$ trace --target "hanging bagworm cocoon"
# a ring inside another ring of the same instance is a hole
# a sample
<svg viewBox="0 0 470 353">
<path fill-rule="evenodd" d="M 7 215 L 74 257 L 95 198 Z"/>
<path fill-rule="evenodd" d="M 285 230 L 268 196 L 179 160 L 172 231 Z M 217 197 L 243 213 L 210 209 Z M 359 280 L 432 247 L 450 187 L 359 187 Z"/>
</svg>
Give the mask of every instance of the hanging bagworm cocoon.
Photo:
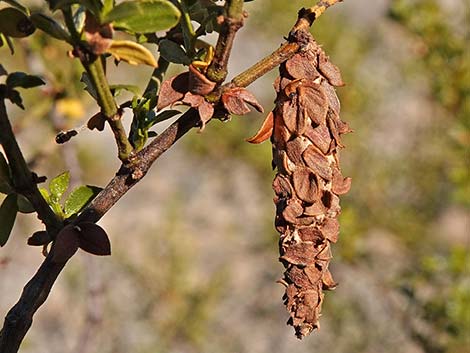
<svg viewBox="0 0 470 353">
<path fill-rule="evenodd" d="M 324 290 L 334 289 L 336 285 L 328 268 L 331 257 L 330 244 L 338 241 L 339 225 L 337 218 L 340 212 L 339 195 L 347 193 L 350 187 L 351 179 L 342 176 L 339 164 L 339 149 L 343 147 L 339 136 L 352 130 L 339 118 L 340 106 L 334 87 L 343 85 L 339 69 L 331 63 L 325 53 L 308 32 L 299 30 L 294 39 L 303 48 L 280 67 L 280 75 L 274 84 L 277 95 L 274 110 L 269 114 L 258 133 L 247 141 L 258 144 L 270 137 L 273 145 L 273 167 L 278 170 L 273 182 L 276 208 L 275 226 L 280 234 L 280 260 L 286 268 L 283 278 L 279 282 L 285 285 L 286 289 L 283 299 L 290 316 L 288 323 L 294 327 L 297 338 L 303 338 L 319 326 L 319 320 Z"/>
</svg>

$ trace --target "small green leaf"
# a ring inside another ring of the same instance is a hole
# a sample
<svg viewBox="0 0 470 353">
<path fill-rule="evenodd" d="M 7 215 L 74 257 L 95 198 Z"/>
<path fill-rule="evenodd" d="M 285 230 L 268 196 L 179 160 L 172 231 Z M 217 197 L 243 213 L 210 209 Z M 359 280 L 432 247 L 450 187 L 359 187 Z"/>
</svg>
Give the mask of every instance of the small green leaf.
<svg viewBox="0 0 470 353">
<path fill-rule="evenodd" d="M 54 199 L 59 200 L 65 192 L 67 189 L 69 184 L 70 178 L 70 173 L 67 171 L 63 173 L 54 178 L 50 181 L 49 187 L 51 194 Z"/>
<path fill-rule="evenodd" d="M 83 72 L 81 77 L 80 82 L 84 83 L 85 85 L 85 91 L 87 91 L 96 101 L 98 98 L 97 93 L 91 81 L 91 80 L 86 72 Z"/>
<path fill-rule="evenodd" d="M 15 222 L 17 211 L 17 194 L 9 194 L 5 199 L 0 207 L 0 247 L 4 246 L 8 240 L 12 229 Z"/>
<path fill-rule="evenodd" d="M 30 16 L 31 20 L 35 26 L 49 35 L 54 38 L 70 42 L 71 41 L 69 33 L 57 22 L 52 18 L 41 13 L 35 13 Z"/>
<path fill-rule="evenodd" d="M 112 54 L 118 61 L 122 60 L 132 65 L 145 64 L 154 67 L 158 66 L 156 61 L 152 54 L 148 49 L 141 45 L 137 43 L 131 41 L 125 40 L 112 40 L 110 46 L 106 50 L 106 52 Z"/>
<path fill-rule="evenodd" d="M 78 213 L 103 189 L 93 186 L 83 185 L 73 190 L 65 202 L 64 209 L 66 218 Z"/>
<path fill-rule="evenodd" d="M 168 1 L 162 0 L 143 0 L 139 1 L 126 1 L 119 4 L 104 16 L 103 22 L 108 23 L 112 22 L 115 28 L 121 28 L 131 32 L 144 33 L 151 33 L 168 29 L 174 26 L 178 23 L 180 16 L 180 12 L 177 7 Z"/>
<path fill-rule="evenodd" d="M 159 50 L 162 57 L 166 60 L 173 63 L 180 64 L 189 65 L 191 62 L 191 60 L 186 54 L 182 47 L 173 41 L 164 39 L 159 42 Z"/>
<path fill-rule="evenodd" d="M 43 188 L 39 188 L 39 193 L 40 191 L 41 195 L 48 204 L 50 205 L 51 200 L 50 199 L 50 195 L 47 189 Z"/>
<path fill-rule="evenodd" d="M 0 32 L 7 36 L 18 38 L 26 37 L 32 34 L 35 30 L 34 26 L 28 17 L 23 11 L 17 9 L 12 7 L 8 7 L 0 10 Z"/>
<path fill-rule="evenodd" d="M 86 16 L 87 9 L 83 6 L 80 6 L 75 12 L 73 16 L 73 21 L 75 29 L 77 33 L 82 33 L 83 30 L 85 26 Z"/>
<path fill-rule="evenodd" d="M 122 91 L 128 91 L 132 93 L 137 96 L 141 95 L 140 94 L 140 90 L 138 86 L 132 85 L 121 84 L 117 84 L 115 85 L 111 85 L 109 86 L 114 97 L 115 96 L 116 97 L 120 95 Z"/>
<path fill-rule="evenodd" d="M 6 84 L 11 88 L 19 87 L 24 88 L 30 88 L 42 85 L 46 84 L 45 83 L 40 77 L 33 75 L 29 75 L 23 72 L 14 72 L 9 74 L 6 80 Z"/>
<path fill-rule="evenodd" d="M 18 211 L 26 214 L 35 212 L 35 208 L 34 207 L 26 197 L 20 194 L 18 194 L 17 197 L 17 203 Z"/>
</svg>

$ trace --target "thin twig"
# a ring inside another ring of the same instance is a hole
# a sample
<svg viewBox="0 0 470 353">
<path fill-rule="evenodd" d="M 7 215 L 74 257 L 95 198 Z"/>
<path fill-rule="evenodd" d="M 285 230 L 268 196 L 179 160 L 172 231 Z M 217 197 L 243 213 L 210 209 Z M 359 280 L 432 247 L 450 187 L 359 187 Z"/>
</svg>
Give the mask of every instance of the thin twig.
<svg viewBox="0 0 470 353">
<path fill-rule="evenodd" d="M 97 94 L 97 102 L 100 107 L 103 114 L 110 127 L 113 132 L 118 149 L 118 157 L 123 163 L 127 163 L 133 152 L 133 148 L 128 139 L 127 134 L 121 120 L 122 115 L 114 98 L 111 92 L 105 73 L 102 60 L 102 56 L 97 56 L 87 52 L 82 48 L 80 36 L 77 33 L 70 8 L 65 8 L 63 11 L 64 19 L 68 29 L 72 35 L 74 46 L 74 51 L 79 58 L 91 81 Z"/>
<path fill-rule="evenodd" d="M 228 73 L 227 67 L 236 32 L 243 26 L 244 17 L 243 10 L 243 0 L 228 0 L 225 5 L 227 13 L 227 15 L 224 19 L 215 49 L 214 58 L 209 67 L 207 73 L 207 77 L 212 81 L 221 84 L 225 79 Z"/>
</svg>

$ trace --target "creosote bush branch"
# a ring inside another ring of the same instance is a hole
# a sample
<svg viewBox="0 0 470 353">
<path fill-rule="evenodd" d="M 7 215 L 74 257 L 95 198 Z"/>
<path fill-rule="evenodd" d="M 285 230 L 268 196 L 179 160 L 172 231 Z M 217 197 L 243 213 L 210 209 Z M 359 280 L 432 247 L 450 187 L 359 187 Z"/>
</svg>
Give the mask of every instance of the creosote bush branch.
<svg viewBox="0 0 470 353">
<path fill-rule="evenodd" d="M 224 84 L 227 74 L 227 68 L 234 39 L 244 20 L 243 0 L 227 0 L 223 8 L 219 6 L 210 9 L 196 32 L 191 26 L 191 13 L 184 1 L 159 2 L 159 7 L 149 1 L 130 1 L 114 6 L 112 1 L 90 3 L 79 11 L 76 6 L 48 1 L 51 10 L 62 10 L 66 30 L 51 18 L 41 14 L 31 15 L 27 9 L 18 4 L 14 12 L 31 26 L 24 33 L 8 32 L 3 37 L 27 36 L 37 28 L 57 39 L 63 40 L 72 45 L 72 55 L 79 59 L 84 68 L 87 90 L 95 99 L 101 111 L 88 122 L 88 128 L 102 130 L 105 121 L 113 132 L 122 165 L 108 185 L 68 217 L 66 209 L 56 213 L 47 198 L 63 186 L 56 177 L 50 184 L 50 195 L 38 190 L 36 176 L 28 168 L 11 128 L 5 104 L 6 98 L 21 107 L 21 99 L 14 87 L 31 87 L 35 85 L 8 83 L 0 86 L 0 139 L 11 170 L 14 191 L 28 199 L 45 227 L 48 238 L 42 245 L 47 246 L 52 240 L 52 247 L 36 273 L 26 285 L 19 300 L 7 314 L 0 335 L 0 353 L 13 353 L 18 351 L 21 343 L 32 324 L 34 314 L 47 298 L 53 285 L 69 259 L 79 248 L 97 255 L 106 255 L 110 251 L 106 233 L 96 224 L 119 199 L 144 177 L 155 161 L 177 141 L 192 128 L 204 126 L 212 118 L 226 118 L 230 113 L 245 114 L 246 102 L 258 109 L 262 109 L 245 87 L 295 55 L 302 46 L 293 39 L 295 32 L 306 29 L 330 6 L 339 1 L 321 1 L 311 9 L 302 9 L 286 43 L 270 55 L 238 75 L 230 82 Z M 156 67 L 143 95 L 121 106 L 117 104 L 113 91 L 106 78 L 105 57 L 112 55 L 116 61 L 126 61 L 132 64 L 145 64 Z M 161 114 L 155 115 L 161 108 L 161 100 L 165 98 L 163 77 L 170 62 L 185 63 L 191 70 L 183 76 L 191 83 L 197 77 L 200 87 L 191 86 L 183 92 L 173 91 L 177 96 L 173 101 L 183 100 L 190 108 L 165 130 L 146 145 L 150 127 L 164 119 Z M 136 35 L 140 40 L 159 45 L 160 58 L 157 64 L 148 50 L 139 43 L 114 40 L 112 36 L 113 27 Z M 142 13 L 142 8 L 147 12 L 142 16 L 160 15 L 163 27 L 141 28 L 145 20 L 132 17 Z M 197 36 L 213 30 L 218 26 L 219 36 L 215 49 L 201 43 Z M 134 117 L 130 133 L 126 132 L 121 120 L 124 107 L 133 109 Z M 101 239 L 99 248 L 91 248 L 87 240 L 91 235 Z M 150 34 L 138 35 L 138 33 L 152 33 L 171 28 L 163 39 Z M 86 11 L 84 24 L 77 28 L 77 17 Z M 156 98 L 159 88 L 161 97 Z"/>
</svg>

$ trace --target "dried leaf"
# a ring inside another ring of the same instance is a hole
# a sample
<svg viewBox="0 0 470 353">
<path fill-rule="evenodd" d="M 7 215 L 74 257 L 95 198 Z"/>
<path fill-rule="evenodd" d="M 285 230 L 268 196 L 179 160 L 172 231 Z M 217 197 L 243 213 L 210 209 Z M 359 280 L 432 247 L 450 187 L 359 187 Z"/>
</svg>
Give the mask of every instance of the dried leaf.
<svg viewBox="0 0 470 353">
<path fill-rule="evenodd" d="M 304 208 L 304 215 L 307 216 L 317 216 L 324 215 L 325 213 L 325 209 L 321 203 L 320 202 L 316 202 L 311 205 Z"/>
<path fill-rule="evenodd" d="M 319 64 L 319 69 L 322 74 L 327 78 L 331 85 L 336 86 L 344 86 L 344 82 L 342 80 L 340 71 L 337 66 L 336 66 L 329 61 L 329 59 L 323 51 L 320 51 L 318 58 Z"/>
<path fill-rule="evenodd" d="M 322 154 L 317 151 L 313 146 L 309 146 L 303 153 L 302 157 L 306 164 L 313 172 L 321 177 L 326 180 L 332 180 L 332 170 L 330 166 L 330 163 L 326 157 Z"/>
<path fill-rule="evenodd" d="M 313 203 L 317 200 L 318 196 L 318 190 L 314 174 L 307 168 L 303 167 L 300 167 L 295 169 L 293 173 L 293 182 L 294 188 L 298 197 L 302 200 L 309 203 Z"/>
<path fill-rule="evenodd" d="M 314 62 L 308 57 L 304 53 L 300 54 L 296 54 L 290 59 L 286 62 L 285 66 L 288 73 L 295 79 L 302 79 L 307 78 L 313 80 L 320 76 L 315 66 L 316 63 Z"/>
<path fill-rule="evenodd" d="M 187 92 L 182 100 L 183 103 L 188 105 L 194 108 L 196 108 L 198 107 L 205 101 L 203 97 L 199 95 L 188 92 L 188 94 Z"/>
<path fill-rule="evenodd" d="M 321 279 L 322 275 L 322 271 L 318 269 L 315 265 L 309 265 L 311 266 L 306 266 L 304 269 L 304 271 L 308 277 L 310 282 L 313 284 L 314 284 L 318 283 Z M 315 307 L 318 302 L 318 300 L 317 299 L 314 303 L 313 307 Z"/>
<path fill-rule="evenodd" d="M 302 153 L 305 148 L 305 145 L 302 139 L 303 138 L 298 137 L 286 143 L 286 149 L 287 155 L 291 162 L 295 164 L 297 166 L 301 165 L 300 166 L 304 165 L 302 158 Z"/>
<path fill-rule="evenodd" d="M 336 195 L 340 195 L 345 194 L 350 190 L 351 184 L 352 179 L 349 177 L 343 178 L 343 177 L 339 169 L 335 169 L 334 171 L 332 183 L 332 190 Z"/>
<path fill-rule="evenodd" d="M 322 124 L 314 128 L 308 126 L 305 132 L 305 136 L 309 138 L 309 140 L 313 142 L 314 145 L 320 149 L 320 151 L 325 154 L 329 153 L 331 141 L 330 133 L 326 125 Z"/>
<path fill-rule="evenodd" d="M 336 288 L 338 284 L 339 283 L 335 282 L 330 271 L 327 269 L 323 274 L 322 280 L 323 288 L 323 289 L 328 290 L 332 290 Z"/>
<path fill-rule="evenodd" d="M 325 93 L 321 85 L 311 82 L 307 85 L 303 86 L 299 88 L 300 92 L 299 94 L 300 98 L 300 105 L 305 112 L 312 121 L 317 125 L 324 124 L 328 110 L 328 101 Z"/>
<path fill-rule="evenodd" d="M 258 102 L 254 96 L 254 95 L 244 88 L 236 87 L 225 91 L 222 95 L 222 101 L 224 106 L 230 114 L 241 115 L 245 115 L 251 111 L 247 104 L 252 106 L 260 112 L 264 111 L 262 107 Z"/>
<path fill-rule="evenodd" d="M 281 115 L 283 119 L 285 126 L 291 132 L 295 134 L 297 134 L 297 121 L 298 115 L 297 96 L 295 96 L 292 100 L 284 102 L 281 107 L 282 111 Z"/>
<path fill-rule="evenodd" d="M 199 105 L 198 110 L 199 115 L 202 123 L 202 129 L 206 123 L 211 119 L 214 113 L 214 107 L 210 103 L 205 100 L 203 100 L 203 102 Z"/>
<path fill-rule="evenodd" d="M 271 111 L 263 122 L 260 128 L 257 133 L 253 136 L 245 140 L 250 143 L 257 144 L 261 143 L 267 140 L 271 136 L 273 132 L 274 120 L 274 115 L 272 111 Z"/>
<path fill-rule="evenodd" d="M 195 94 L 203 96 L 209 94 L 215 87 L 216 83 L 208 79 L 205 75 L 192 65 L 189 65 L 189 91 Z"/>
<path fill-rule="evenodd" d="M 286 271 L 286 275 L 287 279 L 293 283 L 298 287 L 304 289 L 311 287 L 311 283 L 308 276 L 306 274 L 303 270 L 297 266 L 292 266 L 289 271 Z M 281 257 L 282 260 L 286 260 L 284 259 Z M 291 263 L 290 261 L 287 262 Z"/>
<path fill-rule="evenodd" d="M 340 102 L 337 96 L 335 88 L 331 85 L 329 84 L 327 80 L 322 80 L 321 85 L 328 99 L 330 109 L 331 108 L 332 109 L 339 115 L 340 111 Z"/>
<path fill-rule="evenodd" d="M 321 226 L 321 231 L 324 237 L 325 237 L 330 241 L 333 243 L 336 243 L 338 239 L 340 226 L 338 220 L 335 218 L 326 218 L 322 225 Z"/>
<path fill-rule="evenodd" d="M 286 127 L 284 123 L 282 115 L 276 110 L 274 113 L 274 118 L 273 137 L 273 143 L 277 149 L 285 149 L 285 143 L 290 139 L 291 135 L 289 131 Z"/>
<path fill-rule="evenodd" d="M 318 229 L 314 227 L 306 227 L 298 229 L 298 233 L 300 237 L 303 242 L 312 242 L 316 245 L 317 245 L 323 242 L 324 237 L 321 231 Z"/>
<path fill-rule="evenodd" d="M 159 94 L 157 106 L 157 110 L 160 110 L 175 103 L 176 102 L 181 100 L 189 90 L 189 72 L 184 72 L 167 80 L 162 83 Z"/>
<path fill-rule="evenodd" d="M 288 178 L 287 178 L 281 174 L 278 173 L 274 179 L 273 182 L 272 186 L 275 193 L 278 197 L 283 198 L 288 198 L 292 196 L 292 187 L 290 183 Z"/>
<path fill-rule="evenodd" d="M 282 260 L 295 265 L 306 266 L 309 264 L 314 263 L 316 256 L 318 252 L 312 243 L 297 243 L 299 244 L 294 244 L 286 248 L 284 254 L 279 258 Z"/>
<path fill-rule="evenodd" d="M 294 199 L 290 199 L 292 200 L 289 200 L 287 205 L 283 211 L 282 210 L 282 215 L 287 222 L 295 224 L 297 220 L 296 218 L 302 215 L 303 211 L 303 208 L 299 201 Z"/>
</svg>

